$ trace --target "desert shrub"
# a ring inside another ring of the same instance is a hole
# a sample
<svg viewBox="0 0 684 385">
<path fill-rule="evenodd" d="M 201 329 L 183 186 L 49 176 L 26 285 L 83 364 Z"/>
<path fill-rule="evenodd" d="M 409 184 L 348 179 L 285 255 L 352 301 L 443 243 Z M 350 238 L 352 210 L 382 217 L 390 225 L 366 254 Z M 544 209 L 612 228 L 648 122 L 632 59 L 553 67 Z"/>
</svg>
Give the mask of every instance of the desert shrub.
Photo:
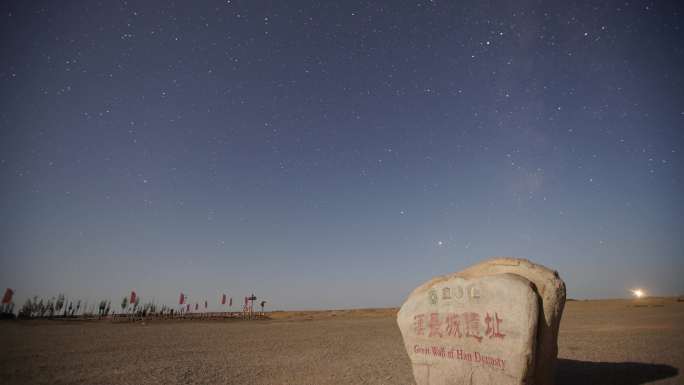
<svg viewBox="0 0 684 385">
<path fill-rule="evenodd" d="M 98 305 L 98 316 L 102 318 L 105 312 L 105 309 L 107 302 L 106 300 L 101 300 Z"/>
<path fill-rule="evenodd" d="M 21 318 L 31 318 L 35 317 L 38 313 L 38 300 L 37 295 L 36 297 L 27 299 L 20 309 L 18 316 Z"/>
<path fill-rule="evenodd" d="M 48 318 L 52 318 L 54 315 L 55 311 L 55 307 L 54 302 L 55 298 L 53 297 L 47 301 L 46 308 L 46 315 Z"/>
<path fill-rule="evenodd" d="M 14 308 L 15 307 L 14 302 L 10 302 L 9 304 L 4 304 L 0 305 L 0 319 L 15 319 Z"/>
<path fill-rule="evenodd" d="M 57 298 L 55 302 L 55 314 L 59 314 L 63 307 L 64 307 L 65 301 L 65 295 L 60 293 Z"/>
<path fill-rule="evenodd" d="M 32 305 L 32 301 L 29 297 L 19 310 L 18 317 L 21 318 L 30 318 L 31 311 Z"/>
</svg>

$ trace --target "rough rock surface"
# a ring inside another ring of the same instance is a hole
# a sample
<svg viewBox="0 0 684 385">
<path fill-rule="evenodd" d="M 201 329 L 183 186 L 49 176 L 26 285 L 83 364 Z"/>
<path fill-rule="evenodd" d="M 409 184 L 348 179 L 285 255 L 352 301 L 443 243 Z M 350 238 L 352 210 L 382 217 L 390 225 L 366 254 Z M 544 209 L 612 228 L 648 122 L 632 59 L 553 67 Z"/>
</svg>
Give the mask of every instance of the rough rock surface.
<svg viewBox="0 0 684 385">
<path fill-rule="evenodd" d="M 455 384 L 529 384 L 534 374 L 535 351 L 539 313 L 539 300 L 530 281 L 520 275 L 510 274 L 497 274 L 479 277 L 464 277 L 453 274 L 435 278 L 414 290 L 399 311 L 397 319 L 406 350 L 412 363 L 414 377 L 418 385 Z"/>
<path fill-rule="evenodd" d="M 554 371 L 558 349 L 557 344 L 558 333 L 566 296 L 565 285 L 557 272 L 524 259 L 510 258 L 493 258 L 470 267 L 460 272 L 434 278 L 413 291 L 398 313 L 398 321 L 406 349 L 412 362 L 414 375 L 417 384 L 445 384 L 456 383 L 479 384 L 524 384 L 551 385 L 554 381 Z M 473 332 L 480 332 L 479 339 L 472 336 Z M 471 357 L 457 351 L 473 353 Z M 465 326 L 471 327 L 466 335 Z"/>
<path fill-rule="evenodd" d="M 554 372 L 558 350 L 557 342 L 558 332 L 566 298 L 566 289 L 565 284 L 556 271 L 547 268 L 541 265 L 533 263 L 525 259 L 502 257 L 497 257 L 479 263 L 455 274 L 462 277 L 478 277 L 506 273 L 516 274 L 526 278 L 534 284 L 542 303 L 540 314 L 537 348 L 535 367 L 534 384 L 539 385 L 552 385 L 554 381 Z"/>
</svg>

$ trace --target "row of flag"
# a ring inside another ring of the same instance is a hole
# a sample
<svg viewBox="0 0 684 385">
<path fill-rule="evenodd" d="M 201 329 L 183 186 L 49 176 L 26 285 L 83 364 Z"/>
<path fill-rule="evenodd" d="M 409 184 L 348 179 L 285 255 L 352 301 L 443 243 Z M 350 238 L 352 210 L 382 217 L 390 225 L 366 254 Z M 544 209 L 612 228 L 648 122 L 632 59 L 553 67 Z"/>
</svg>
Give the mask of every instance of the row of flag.
<svg viewBox="0 0 684 385">
<path fill-rule="evenodd" d="M 228 298 L 226 294 L 222 294 L 221 300 L 220 303 L 222 305 L 226 305 L 227 300 L 228 301 L 228 305 L 232 307 L 233 301 L 232 297 Z M 188 296 L 181 292 L 180 294 L 179 301 L 179 305 L 183 305 L 185 304 L 190 305 L 185 302 L 187 302 Z M 205 308 L 209 307 L 208 306 L 208 301 L 205 300 Z M 198 306 L 196 302 L 196 311 Z"/>
<path fill-rule="evenodd" d="M 220 303 L 222 305 L 226 305 L 227 299 L 228 299 L 229 305 L 230 306 L 232 306 L 233 300 L 231 296 L 229 299 L 226 294 L 222 294 L 222 295 Z M 179 305 L 185 305 L 188 298 L 188 296 L 187 295 L 181 292 L 180 294 L 179 301 Z M 135 291 L 131 291 L 130 298 L 130 303 L 135 303 L 138 297 L 137 298 L 137 293 Z M 205 300 L 205 308 L 209 307 L 208 306 L 208 301 Z M 197 303 L 196 306 L 196 310 L 198 306 L 198 304 Z M 8 291 L 12 291 L 9 288 Z"/>
</svg>

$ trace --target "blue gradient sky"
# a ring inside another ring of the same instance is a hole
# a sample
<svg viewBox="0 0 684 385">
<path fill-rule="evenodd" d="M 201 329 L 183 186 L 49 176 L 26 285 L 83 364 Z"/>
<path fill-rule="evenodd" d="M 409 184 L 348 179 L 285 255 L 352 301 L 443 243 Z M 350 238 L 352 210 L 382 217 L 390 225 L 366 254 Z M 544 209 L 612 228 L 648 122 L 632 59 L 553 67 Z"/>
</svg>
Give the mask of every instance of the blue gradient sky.
<svg viewBox="0 0 684 385">
<path fill-rule="evenodd" d="M 397 306 L 417 284 L 435 275 L 452 272 L 493 255 L 523 256 L 558 270 L 566 282 L 570 298 L 624 297 L 637 285 L 656 295 L 684 294 L 682 156 L 684 149 L 684 59 L 681 4 L 677 2 L 492 2 L 314 2 L 304 1 L 136 2 L 9 2 L 0 4 L 0 259 L 0 286 L 14 288 L 19 305 L 28 295 L 119 299 L 134 288 L 143 299 L 173 304 L 182 290 L 192 301 L 217 301 L 223 291 L 238 300 L 253 291 L 277 309 Z"/>
</svg>

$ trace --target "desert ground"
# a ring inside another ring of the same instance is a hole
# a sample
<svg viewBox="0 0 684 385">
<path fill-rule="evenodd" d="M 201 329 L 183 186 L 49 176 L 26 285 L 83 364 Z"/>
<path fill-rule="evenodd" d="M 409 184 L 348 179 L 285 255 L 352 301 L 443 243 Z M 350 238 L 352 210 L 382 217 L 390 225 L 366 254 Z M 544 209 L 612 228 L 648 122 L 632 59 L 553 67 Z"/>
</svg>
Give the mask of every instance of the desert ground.
<svg viewBox="0 0 684 385">
<path fill-rule="evenodd" d="M 395 319 L 397 309 L 360 309 L 331 311 L 273 312 L 270 320 L 250 321 L 153 321 L 130 323 L 102 321 L 0 321 L 0 384 L 11 384 L 413 384 L 411 369 Z M 560 329 L 557 384 L 684 384 L 684 303 L 673 299 L 644 299 L 640 300 L 612 300 L 568 301 Z"/>
</svg>

